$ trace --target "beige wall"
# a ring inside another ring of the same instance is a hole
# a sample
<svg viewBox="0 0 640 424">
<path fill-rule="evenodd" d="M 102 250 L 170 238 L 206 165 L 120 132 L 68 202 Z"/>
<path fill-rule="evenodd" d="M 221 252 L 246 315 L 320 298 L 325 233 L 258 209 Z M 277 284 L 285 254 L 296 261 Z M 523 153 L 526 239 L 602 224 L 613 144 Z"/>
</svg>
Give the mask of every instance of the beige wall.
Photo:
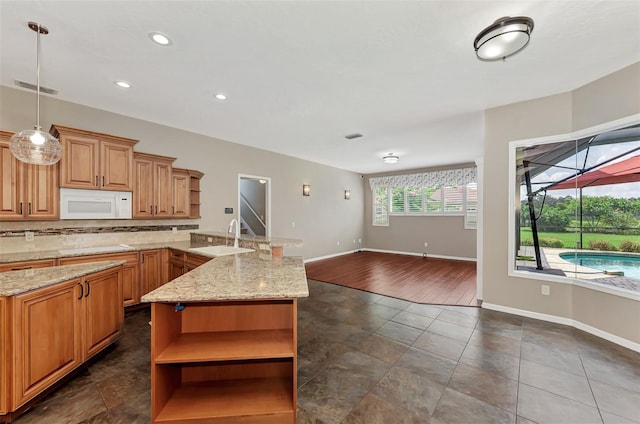
<svg viewBox="0 0 640 424">
<path fill-rule="evenodd" d="M 352 240 L 363 237 L 363 185 L 361 175 L 282 155 L 236 144 L 145 121 L 71 103 L 44 95 L 41 99 L 41 124 L 46 131 L 52 123 L 141 140 L 134 150 L 176 157 L 174 166 L 199 170 L 205 173 L 201 185 L 202 219 L 189 222 L 199 223 L 201 230 L 221 231 L 227 228 L 231 216 L 224 214 L 224 207 L 233 207 L 236 213 L 238 204 L 238 173 L 271 177 L 272 189 L 272 236 L 303 239 L 305 247 L 285 249 L 285 254 L 303 256 L 307 258 L 322 256 L 350 249 L 353 245 Z M 0 86 L 0 129 L 11 131 L 32 128 L 35 114 L 35 93 Z M 302 183 L 311 184 L 311 197 L 302 197 Z M 351 189 L 351 200 L 344 200 L 344 189 Z M 2 223 L 3 228 L 10 229 L 12 224 Z M 166 224 L 173 220 L 161 220 Z"/>
<path fill-rule="evenodd" d="M 483 236 L 482 245 L 483 253 L 482 276 L 484 287 L 484 302 L 578 321 L 636 343 L 640 343 L 640 304 L 626 299 L 567 284 L 543 282 L 551 286 L 551 296 L 541 296 L 540 291 L 541 280 L 511 277 L 507 274 L 510 266 L 508 258 L 508 215 L 510 211 L 507 195 L 514 185 L 509 179 L 508 145 L 510 141 L 568 133 L 640 113 L 640 62 L 629 67 L 570 92 L 487 110 L 485 116 Z M 596 314 L 592 308 L 599 304 L 601 309 Z M 586 308 L 582 301 L 593 307 Z"/>
<path fill-rule="evenodd" d="M 416 253 L 425 253 L 424 242 L 428 242 L 426 254 L 476 260 L 476 230 L 464 229 L 464 216 L 389 216 L 389 226 L 372 226 L 372 193 L 369 183 L 369 179 L 374 177 L 441 170 L 459 168 L 474 167 L 473 163 L 441 167 L 436 167 L 367 175 L 365 179 L 364 196 L 364 233 L 365 237 L 364 244 L 367 248 Z"/>
</svg>

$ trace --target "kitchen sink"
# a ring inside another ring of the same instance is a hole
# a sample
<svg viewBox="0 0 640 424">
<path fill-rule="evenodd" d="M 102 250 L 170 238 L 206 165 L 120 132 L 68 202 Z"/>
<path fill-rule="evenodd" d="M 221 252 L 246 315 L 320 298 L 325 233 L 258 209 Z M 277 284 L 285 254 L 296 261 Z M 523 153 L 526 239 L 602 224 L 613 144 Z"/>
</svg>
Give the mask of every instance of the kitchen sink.
<svg viewBox="0 0 640 424">
<path fill-rule="evenodd" d="M 210 246 L 195 248 L 191 248 L 188 250 L 198 253 L 202 253 L 208 255 L 219 256 L 232 255 L 242 253 L 246 253 L 255 251 L 254 249 L 220 245 Z"/>
</svg>

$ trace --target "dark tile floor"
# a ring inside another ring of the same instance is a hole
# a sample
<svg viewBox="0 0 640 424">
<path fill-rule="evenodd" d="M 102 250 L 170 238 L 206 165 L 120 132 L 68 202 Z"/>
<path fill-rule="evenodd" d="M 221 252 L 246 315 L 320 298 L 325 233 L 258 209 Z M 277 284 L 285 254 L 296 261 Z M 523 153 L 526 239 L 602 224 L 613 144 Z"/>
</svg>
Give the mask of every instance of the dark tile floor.
<svg viewBox="0 0 640 424">
<path fill-rule="evenodd" d="M 311 297 L 299 300 L 299 327 L 298 420 L 299 424 L 406 423 L 600 423 L 611 424 L 640 423 L 640 354 L 571 328 L 506 314 L 474 308 L 421 305 L 330 284 L 309 281 Z M 91 366 L 15 422 L 20 423 L 150 423 L 149 310 L 127 314 L 123 338 Z"/>
</svg>

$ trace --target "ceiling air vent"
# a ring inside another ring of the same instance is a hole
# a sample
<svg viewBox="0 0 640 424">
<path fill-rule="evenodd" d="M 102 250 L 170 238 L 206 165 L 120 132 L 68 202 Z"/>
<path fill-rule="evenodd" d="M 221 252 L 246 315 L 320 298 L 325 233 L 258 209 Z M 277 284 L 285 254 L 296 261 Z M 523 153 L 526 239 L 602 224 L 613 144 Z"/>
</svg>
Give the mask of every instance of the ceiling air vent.
<svg viewBox="0 0 640 424">
<path fill-rule="evenodd" d="M 37 91 L 37 86 L 34 84 L 28 83 L 23 81 L 15 80 L 15 84 L 20 87 L 35 91 Z M 43 93 L 51 95 L 56 95 L 58 94 L 58 90 L 53 89 L 41 86 L 40 87 L 40 92 Z"/>
<path fill-rule="evenodd" d="M 358 138 L 363 137 L 363 135 L 359 133 L 355 133 L 351 134 L 345 135 L 345 138 L 349 140 L 355 139 Z"/>
</svg>

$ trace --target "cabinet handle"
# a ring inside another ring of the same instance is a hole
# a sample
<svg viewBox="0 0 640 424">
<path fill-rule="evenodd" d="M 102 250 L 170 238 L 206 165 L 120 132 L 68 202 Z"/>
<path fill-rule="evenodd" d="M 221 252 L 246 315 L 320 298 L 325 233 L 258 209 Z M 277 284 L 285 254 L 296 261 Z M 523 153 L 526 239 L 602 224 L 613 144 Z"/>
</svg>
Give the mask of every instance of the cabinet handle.
<svg viewBox="0 0 640 424">
<path fill-rule="evenodd" d="M 158 213 L 158 207 L 156 204 L 155 209 L 155 215 L 159 214 Z"/>
<path fill-rule="evenodd" d="M 28 204 L 28 215 L 31 215 L 32 213 L 32 204 L 30 201 Z"/>
<path fill-rule="evenodd" d="M 19 267 L 11 268 L 11 271 L 24 270 L 32 269 L 34 267 L 30 266 L 27 266 L 23 267 Z"/>
<path fill-rule="evenodd" d="M 102 185 L 104 188 L 105 184 L 105 178 L 106 177 L 102 176 Z"/>
<path fill-rule="evenodd" d="M 96 174 L 95 179 L 95 186 L 99 186 L 98 180 L 98 176 Z"/>
<path fill-rule="evenodd" d="M 22 215 L 23 211 L 23 206 L 22 208 L 23 203 L 21 201 L 19 204 L 19 214 Z"/>
<path fill-rule="evenodd" d="M 86 292 L 85 297 L 88 297 L 90 293 L 90 284 L 89 282 L 85 280 L 86 288 L 87 288 Z"/>
<path fill-rule="evenodd" d="M 79 282 L 77 283 L 80 288 L 80 295 L 77 299 L 79 300 L 82 299 L 84 292 L 84 290 L 81 282 Z"/>
<path fill-rule="evenodd" d="M 175 206 L 172 206 L 172 215 L 175 215 Z"/>
<path fill-rule="evenodd" d="M 144 264 L 145 255 L 141 255 L 141 264 Z"/>
</svg>

